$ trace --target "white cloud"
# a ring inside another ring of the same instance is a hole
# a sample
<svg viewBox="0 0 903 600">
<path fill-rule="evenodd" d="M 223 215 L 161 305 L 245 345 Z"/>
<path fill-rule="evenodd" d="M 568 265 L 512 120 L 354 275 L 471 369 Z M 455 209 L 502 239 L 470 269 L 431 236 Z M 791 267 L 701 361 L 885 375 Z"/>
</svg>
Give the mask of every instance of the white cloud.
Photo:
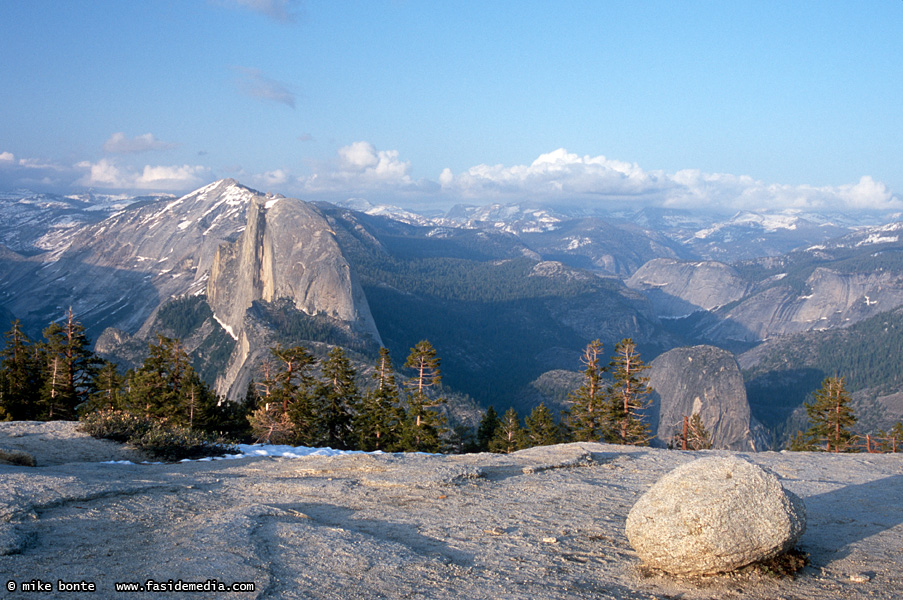
<svg viewBox="0 0 903 600">
<path fill-rule="evenodd" d="M 410 161 L 402 161 L 398 159 L 399 154 L 397 150 L 377 150 L 370 142 L 359 141 L 339 149 L 340 168 L 342 172 L 352 177 L 357 177 L 377 181 L 392 181 L 407 184 L 411 182 L 409 174 L 411 167 Z"/>
<path fill-rule="evenodd" d="M 285 192 L 308 195 L 318 195 L 328 198 L 367 195 L 372 198 L 389 197 L 397 200 L 398 195 L 416 195 L 416 202 L 434 197 L 441 189 L 436 182 L 424 179 L 416 180 L 411 176 L 411 162 L 401 159 L 398 150 L 378 150 L 371 142 L 357 141 L 338 149 L 334 160 L 312 164 L 312 175 L 295 178 L 284 188 Z"/>
<path fill-rule="evenodd" d="M 120 166 L 113 161 L 106 159 L 102 159 L 96 163 L 84 162 L 79 163 L 75 166 L 88 172 L 74 183 L 79 186 L 134 190 L 177 191 L 190 189 L 199 186 L 205 182 L 208 171 L 207 167 L 186 165 L 178 166 L 158 166 L 146 165 L 140 171 L 127 166 Z"/>
<path fill-rule="evenodd" d="M 529 165 L 518 165 L 507 167 L 500 165 L 477 165 L 456 176 L 446 169 L 439 178 L 444 190 L 466 196 L 480 196 L 486 194 L 521 194 L 528 193 L 543 196 L 569 196 L 600 193 L 616 196 L 645 194 L 654 189 L 655 177 L 644 172 L 638 165 L 609 159 L 603 156 L 578 156 L 561 149 L 541 155 Z"/>
<path fill-rule="evenodd" d="M 15 156 L 9 152 L 5 151 L 0 154 L 0 165 L 9 164 L 15 164 Z"/>
<path fill-rule="evenodd" d="M 295 94 L 290 90 L 288 85 L 265 76 L 259 69 L 243 67 L 233 67 L 234 71 L 239 74 L 237 85 L 242 92 L 251 97 L 281 103 L 295 109 Z"/>
<path fill-rule="evenodd" d="M 283 169 L 276 169 L 262 174 L 250 176 L 249 184 L 255 187 L 263 188 L 263 191 L 276 191 L 276 186 L 283 186 L 293 181 L 291 174 L 287 171 Z"/>
<path fill-rule="evenodd" d="M 148 133 L 129 139 L 124 132 L 118 132 L 113 134 L 104 144 L 103 148 L 106 152 L 113 153 L 141 153 L 156 150 L 167 150 L 177 147 L 177 144 L 170 143 L 157 140 L 153 134 Z"/>
<path fill-rule="evenodd" d="M 449 168 L 442 171 L 439 181 L 444 193 L 474 199 L 497 200 L 506 196 L 609 202 L 613 207 L 622 207 L 626 200 L 642 206 L 649 205 L 682 208 L 707 208 L 749 210 L 797 208 L 815 210 L 898 210 L 903 208 L 903 199 L 892 194 L 884 184 L 864 175 L 857 184 L 819 187 L 808 185 L 767 184 L 745 175 L 713 174 L 689 169 L 670 174 L 660 171 L 645 171 L 636 164 L 609 159 L 603 156 L 581 156 L 559 149 L 540 156 L 529 165 L 478 165 L 456 175 Z"/>
</svg>

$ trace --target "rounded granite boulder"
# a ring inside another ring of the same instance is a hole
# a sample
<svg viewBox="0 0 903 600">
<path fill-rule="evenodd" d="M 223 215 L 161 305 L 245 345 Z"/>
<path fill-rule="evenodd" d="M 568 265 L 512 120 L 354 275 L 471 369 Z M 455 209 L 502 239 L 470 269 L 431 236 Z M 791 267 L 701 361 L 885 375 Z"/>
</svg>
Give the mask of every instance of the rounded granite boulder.
<svg viewBox="0 0 903 600">
<path fill-rule="evenodd" d="M 646 565 L 677 575 L 700 575 L 728 572 L 758 561 L 770 558 L 793 548 L 805 530 L 805 507 L 801 499 L 783 488 L 775 475 L 751 463 L 736 457 L 707 457 L 682 465 L 661 478 L 634 505 L 627 518 L 626 533 L 630 542 Z"/>
</svg>

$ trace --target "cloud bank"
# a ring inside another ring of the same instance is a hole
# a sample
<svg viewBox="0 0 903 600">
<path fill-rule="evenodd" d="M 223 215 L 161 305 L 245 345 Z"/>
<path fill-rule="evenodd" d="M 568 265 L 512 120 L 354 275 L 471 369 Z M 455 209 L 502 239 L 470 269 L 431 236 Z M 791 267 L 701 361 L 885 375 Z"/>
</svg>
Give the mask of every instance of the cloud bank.
<svg viewBox="0 0 903 600">
<path fill-rule="evenodd" d="M 456 175 L 446 168 L 439 177 L 443 193 L 475 201 L 525 197 L 546 200 L 581 200 L 598 204 L 610 204 L 612 208 L 632 205 L 699 209 L 764 210 L 801 209 L 813 210 L 900 210 L 903 206 L 903 199 L 893 193 L 883 184 L 866 175 L 857 183 L 838 186 L 824 186 L 768 184 L 745 175 L 715 174 L 689 169 L 671 173 L 644 170 L 636 164 L 609 159 L 604 156 L 581 156 L 559 149 L 540 156 L 529 165 L 478 165 Z"/>
<path fill-rule="evenodd" d="M 294 189 L 300 193 L 337 195 L 356 194 L 363 192 L 386 194 L 408 194 L 418 192 L 428 195 L 438 191 L 439 185 L 425 180 L 414 180 L 411 176 L 412 167 L 410 161 L 400 160 L 398 150 L 379 150 L 371 143 L 364 141 L 358 141 L 338 149 L 336 159 L 315 166 L 313 174 L 296 178 L 293 183 Z"/>
<path fill-rule="evenodd" d="M 102 159 L 96 163 L 84 162 L 79 163 L 75 166 L 87 172 L 75 182 L 76 186 L 105 188 L 123 190 L 172 191 L 182 191 L 201 186 L 207 182 L 209 171 L 206 167 L 185 165 L 179 166 L 157 166 L 145 165 L 141 170 L 126 166 L 121 166 L 107 159 Z"/>
<path fill-rule="evenodd" d="M 866 174 L 857 182 L 834 186 L 793 185 L 766 183 L 748 176 L 687 169 L 672 173 L 644 170 L 639 165 L 600 156 L 582 156 L 560 149 L 541 155 L 529 165 L 477 165 L 457 174 L 445 168 L 436 180 L 414 178 L 412 162 L 402 158 L 397 150 L 379 149 L 369 142 L 360 140 L 339 148 L 332 159 L 312 164 L 307 174 L 300 175 L 285 167 L 251 173 L 238 167 L 216 170 L 200 165 L 125 165 L 125 156 L 167 145 L 148 134 L 132 138 L 116 133 L 105 144 L 122 155 L 64 165 L 32 158 L 18 158 L 14 153 L 0 148 L 0 190 L 22 188 L 68 192 L 72 187 L 143 191 L 187 192 L 221 177 L 232 176 L 257 189 L 310 199 L 332 200 L 362 197 L 410 206 L 449 206 L 456 203 L 520 202 L 526 200 L 548 203 L 584 204 L 602 209 L 655 207 L 731 211 L 747 210 L 758 211 L 802 210 L 816 212 L 903 211 L 903 198 Z"/>
</svg>

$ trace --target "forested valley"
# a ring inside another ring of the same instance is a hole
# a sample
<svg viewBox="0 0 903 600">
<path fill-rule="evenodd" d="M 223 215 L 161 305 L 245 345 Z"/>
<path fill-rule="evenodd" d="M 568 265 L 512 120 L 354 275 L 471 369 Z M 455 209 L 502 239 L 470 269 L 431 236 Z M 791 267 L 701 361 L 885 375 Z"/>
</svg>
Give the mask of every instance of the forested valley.
<svg viewBox="0 0 903 600">
<path fill-rule="evenodd" d="M 411 349 L 398 374 L 388 348 L 379 348 L 368 377 L 361 377 L 343 347 L 333 344 L 325 357 L 317 357 L 302 345 L 272 347 L 242 401 L 236 402 L 217 396 L 199 374 L 178 338 L 161 335 L 149 343 L 143 363 L 122 373 L 116 364 L 93 354 L 86 334 L 70 309 L 64 318 L 45 327 L 42 340 L 31 341 L 16 320 L 10 323 L 0 354 L 0 420 L 82 420 L 83 428 L 94 436 L 130 443 L 164 461 L 229 453 L 237 443 L 265 443 L 366 451 L 467 453 L 485 451 L 508 453 L 529 447 L 577 441 L 595 441 L 646 446 L 652 438 L 647 417 L 650 389 L 643 373 L 648 369 L 631 338 L 618 342 L 608 363 L 603 360 L 603 344 L 595 339 L 581 353 L 581 384 L 568 395 L 569 408 L 557 416 L 543 402 L 522 419 L 513 407 L 500 414 L 490 405 L 476 428 L 450 422 L 441 409 L 448 391 L 442 385 L 441 359 L 429 340 L 421 340 Z M 796 433 L 788 447 L 795 450 L 898 452 L 903 441 L 903 424 L 863 436 L 851 432 L 856 421 L 843 377 L 828 377 L 806 408 L 812 426 Z M 683 428 L 675 431 L 669 447 L 687 450 L 711 448 L 711 435 L 697 414 L 685 416 Z M 194 327 L 206 304 L 188 301 L 164 316 L 171 330 L 186 332 Z"/>
</svg>

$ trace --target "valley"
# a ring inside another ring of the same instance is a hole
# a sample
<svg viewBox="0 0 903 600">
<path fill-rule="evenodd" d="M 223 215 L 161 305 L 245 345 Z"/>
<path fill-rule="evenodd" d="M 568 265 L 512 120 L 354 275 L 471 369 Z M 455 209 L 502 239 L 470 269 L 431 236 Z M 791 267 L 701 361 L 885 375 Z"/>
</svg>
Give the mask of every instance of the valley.
<svg viewBox="0 0 903 600">
<path fill-rule="evenodd" d="M 598 338 L 608 354 L 624 337 L 635 340 L 659 395 L 650 418 L 653 425 L 691 411 L 703 414 L 721 447 L 749 450 L 780 446 L 802 425 L 800 406 L 826 375 L 846 376 L 863 428 L 888 430 L 903 414 L 903 385 L 895 369 L 903 292 L 903 244 L 895 214 L 867 215 L 859 221 L 826 215 L 736 213 L 732 215 L 695 214 L 685 210 L 596 211 L 582 207 L 526 205 L 457 206 L 441 214 L 422 214 L 382 204 L 312 202 L 259 192 L 232 180 L 221 180 L 181 197 L 161 196 L 134 198 L 48 197 L 9 193 L 0 197 L 4 220 L 0 230 L 0 319 L 19 319 L 32 339 L 71 307 L 100 355 L 126 368 L 139 364 L 157 333 L 182 339 L 199 373 L 223 398 L 241 399 L 274 344 L 301 344 L 322 357 L 335 344 L 346 349 L 360 373 L 368 373 L 381 345 L 399 362 L 418 341 L 428 339 L 442 356 L 443 385 L 461 422 L 476 424 L 481 409 L 515 407 L 523 416 L 542 402 L 558 411 L 567 408 L 584 346 Z M 670 422 L 657 436 L 660 446 L 668 443 Z"/>
</svg>

